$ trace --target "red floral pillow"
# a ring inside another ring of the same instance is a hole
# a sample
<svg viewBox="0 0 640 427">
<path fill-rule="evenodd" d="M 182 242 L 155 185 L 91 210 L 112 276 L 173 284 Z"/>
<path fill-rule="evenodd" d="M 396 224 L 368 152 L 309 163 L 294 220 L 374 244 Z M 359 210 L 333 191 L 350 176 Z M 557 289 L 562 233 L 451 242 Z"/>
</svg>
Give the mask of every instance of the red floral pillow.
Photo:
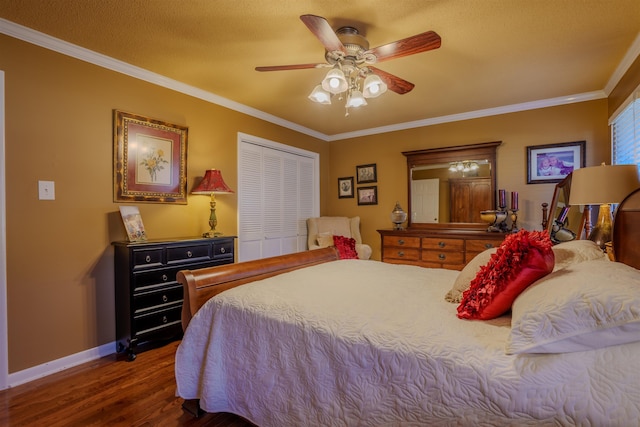
<svg viewBox="0 0 640 427">
<path fill-rule="evenodd" d="M 355 239 L 342 236 L 335 236 L 334 234 L 333 239 L 334 245 L 339 253 L 340 259 L 358 259 L 358 256 L 355 247 L 356 244 Z"/>
<path fill-rule="evenodd" d="M 495 318 L 505 313 L 510 309 L 515 298 L 527 287 L 540 278 L 550 273 L 553 269 L 555 261 L 552 245 L 548 232 L 544 231 L 531 231 L 522 230 L 507 237 L 486 265 L 480 268 L 475 278 L 471 281 L 469 289 L 463 293 L 461 302 L 457 309 L 459 318 L 486 320 Z"/>
</svg>

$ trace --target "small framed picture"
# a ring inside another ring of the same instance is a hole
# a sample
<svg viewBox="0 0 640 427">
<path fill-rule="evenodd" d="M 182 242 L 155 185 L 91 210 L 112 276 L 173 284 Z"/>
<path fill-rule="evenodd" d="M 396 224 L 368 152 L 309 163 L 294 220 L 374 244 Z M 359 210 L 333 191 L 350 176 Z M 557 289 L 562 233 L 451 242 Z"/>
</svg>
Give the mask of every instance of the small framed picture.
<svg viewBox="0 0 640 427">
<path fill-rule="evenodd" d="M 357 184 L 369 183 L 373 183 L 377 182 L 377 175 L 376 164 L 369 164 L 363 165 L 356 166 Z"/>
<path fill-rule="evenodd" d="M 576 141 L 576 142 L 531 146 L 527 146 L 527 184 L 548 183 L 558 183 L 574 170 L 585 167 L 585 141 Z"/>
<path fill-rule="evenodd" d="M 368 187 L 360 187 L 357 189 L 358 197 L 358 205 L 377 205 L 378 203 L 377 190 L 377 186 L 370 186 Z"/>
<path fill-rule="evenodd" d="M 119 207 L 122 219 L 130 242 L 143 242 L 147 241 L 147 238 L 142 220 L 138 207 L 134 206 L 121 206 Z"/>
<path fill-rule="evenodd" d="M 338 179 L 338 192 L 339 198 L 354 198 L 354 193 L 353 189 L 354 185 L 354 177 L 343 177 Z"/>
</svg>

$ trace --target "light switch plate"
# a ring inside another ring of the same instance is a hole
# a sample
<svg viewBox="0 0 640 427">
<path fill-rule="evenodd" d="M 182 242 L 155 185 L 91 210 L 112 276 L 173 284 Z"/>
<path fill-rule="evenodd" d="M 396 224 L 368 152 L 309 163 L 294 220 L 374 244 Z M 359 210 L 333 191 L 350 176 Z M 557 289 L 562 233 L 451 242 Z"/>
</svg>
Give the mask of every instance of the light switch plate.
<svg viewBox="0 0 640 427">
<path fill-rule="evenodd" d="M 38 181 L 39 196 L 39 200 L 55 200 L 55 186 L 54 181 Z"/>
</svg>

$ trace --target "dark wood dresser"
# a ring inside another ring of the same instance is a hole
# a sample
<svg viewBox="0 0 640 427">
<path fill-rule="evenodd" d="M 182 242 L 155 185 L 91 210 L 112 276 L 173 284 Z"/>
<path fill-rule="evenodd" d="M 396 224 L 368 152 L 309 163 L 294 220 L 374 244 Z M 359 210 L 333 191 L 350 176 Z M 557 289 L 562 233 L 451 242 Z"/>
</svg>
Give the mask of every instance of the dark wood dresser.
<svg viewBox="0 0 640 427">
<path fill-rule="evenodd" d="M 176 273 L 181 270 L 202 268 L 234 263 L 234 235 L 215 238 L 202 238 L 150 241 L 142 243 L 114 242 L 115 280 L 116 335 L 118 353 L 126 352 L 128 360 L 134 360 L 139 346 L 155 342 L 176 339 L 182 335 L 181 316 L 183 297 L 183 288 L 176 280 Z"/>
<path fill-rule="evenodd" d="M 409 264 L 432 268 L 442 268 L 458 270 L 462 270 L 467 263 L 480 252 L 500 245 L 507 234 L 487 231 L 481 229 L 436 227 L 432 229 L 425 229 L 421 228 L 400 230 L 377 230 L 381 236 L 381 260 L 388 263 Z"/>
</svg>

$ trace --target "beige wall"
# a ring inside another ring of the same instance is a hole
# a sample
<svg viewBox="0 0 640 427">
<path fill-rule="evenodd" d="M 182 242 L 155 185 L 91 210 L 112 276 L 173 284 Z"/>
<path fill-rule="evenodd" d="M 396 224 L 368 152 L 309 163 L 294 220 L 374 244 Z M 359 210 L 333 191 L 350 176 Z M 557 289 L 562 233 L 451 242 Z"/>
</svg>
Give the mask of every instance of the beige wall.
<svg viewBox="0 0 640 427">
<path fill-rule="evenodd" d="M 528 228 L 540 227 L 540 203 L 551 200 L 552 184 L 526 185 L 526 146 L 582 140 L 587 140 L 587 165 L 609 160 L 609 134 L 607 126 L 607 100 L 595 101 L 422 128 L 329 143 L 196 99 L 0 35 L 0 69 L 5 70 L 6 104 L 7 257 L 9 336 L 9 368 L 12 373 L 114 341 L 115 335 L 112 241 L 126 238 L 112 194 L 112 109 L 119 109 L 189 127 L 188 164 L 188 190 L 207 168 L 221 168 L 230 187 L 237 188 L 237 131 L 320 153 L 322 215 L 361 215 L 363 238 L 374 247 L 374 258 L 380 258 L 378 228 L 390 228 L 389 215 L 396 201 L 407 207 L 406 162 L 400 151 L 500 140 L 497 174 L 499 187 L 521 192 L 522 223 Z M 195 236 L 207 229 L 208 198 L 190 195 L 188 205 L 138 204 L 150 239 Z M 355 176 L 355 165 L 377 163 L 378 171 L 379 205 L 358 207 L 355 199 L 337 199 L 337 177 Z M 227 234 L 236 234 L 236 195 L 218 198 L 219 229 Z M 37 180 L 55 180 L 56 201 L 38 201 Z"/>
<path fill-rule="evenodd" d="M 188 191 L 208 167 L 221 169 L 228 184 L 237 190 L 237 133 L 242 132 L 320 153 L 321 187 L 325 192 L 328 173 L 328 143 L 194 98 L 113 72 L 4 36 L 0 36 L 0 68 L 5 71 L 6 97 L 7 266 L 8 284 L 9 369 L 12 373 L 113 341 L 115 333 L 112 241 L 127 239 L 112 192 L 112 109 L 119 109 L 169 122 L 188 126 Z M 149 238 L 173 238 L 199 235 L 208 228 L 209 198 L 202 196 L 188 196 L 188 205 L 138 204 Z M 218 197 L 217 212 L 220 230 L 226 234 L 236 234 L 236 195 Z M 37 180 L 55 181 L 56 201 L 38 201 Z M 321 209 L 327 203 L 322 196 Z"/>
<path fill-rule="evenodd" d="M 527 229 L 540 229 L 542 217 L 541 204 L 545 202 L 550 203 L 555 184 L 527 184 L 527 172 L 526 168 L 527 146 L 586 140 L 586 162 L 588 166 L 610 161 L 610 137 L 607 122 L 607 100 L 593 101 L 432 126 L 331 143 L 331 171 L 329 180 L 328 209 L 331 213 L 352 216 L 358 214 L 361 218 L 363 240 L 373 247 L 373 259 L 380 259 L 380 237 L 376 230 L 392 227 L 389 216 L 397 200 L 407 210 L 407 174 L 406 157 L 400 154 L 404 151 L 444 146 L 453 146 L 494 141 L 503 141 L 497 150 L 497 187 L 519 192 L 520 210 L 518 224 Z M 358 206 L 356 199 L 339 199 L 337 195 L 337 177 L 355 176 L 356 164 L 377 163 L 378 184 L 362 184 L 378 186 L 378 206 Z"/>
</svg>

